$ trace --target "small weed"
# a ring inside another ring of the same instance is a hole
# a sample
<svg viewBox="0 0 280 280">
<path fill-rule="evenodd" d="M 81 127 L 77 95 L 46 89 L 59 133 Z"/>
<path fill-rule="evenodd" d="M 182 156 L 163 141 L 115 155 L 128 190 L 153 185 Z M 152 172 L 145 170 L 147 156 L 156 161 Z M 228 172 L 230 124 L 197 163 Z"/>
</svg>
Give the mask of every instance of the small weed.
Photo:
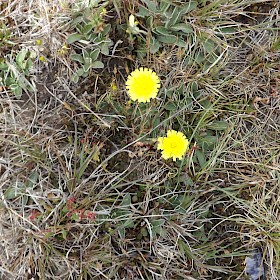
<svg viewBox="0 0 280 280">
<path fill-rule="evenodd" d="M 78 52 L 82 49 L 82 54 L 76 53 L 72 53 L 70 57 L 72 61 L 76 61 L 80 63 L 80 68 L 76 71 L 72 77 L 72 79 L 76 84 L 80 77 L 86 78 L 90 74 L 92 69 L 104 68 L 104 65 L 102 61 L 98 60 L 99 54 L 109 55 L 109 49 L 113 44 L 112 40 L 108 36 L 110 32 L 111 28 L 111 24 L 106 24 L 104 18 L 106 15 L 106 10 L 105 8 L 107 4 L 106 2 L 101 5 L 97 5 L 103 1 L 97 1 L 97 3 L 90 4 L 85 8 L 80 7 L 81 9 L 76 13 L 74 18 L 71 24 L 74 28 L 76 32 L 67 37 L 67 44 L 71 45 L 79 43 Z"/>
<path fill-rule="evenodd" d="M 14 94 L 16 98 L 20 98 L 22 94 L 23 90 L 28 91 L 34 90 L 33 85 L 28 81 L 26 77 L 28 76 L 33 65 L 33 61 L 36 56 L 36 52 L 28 51 L 23 49 L 16 55 L 15 59 L 12 55 L 4 59 L 3 57 L 0 63 L 0 82 L 3 87 L 10 91 Z"/>
</svg>

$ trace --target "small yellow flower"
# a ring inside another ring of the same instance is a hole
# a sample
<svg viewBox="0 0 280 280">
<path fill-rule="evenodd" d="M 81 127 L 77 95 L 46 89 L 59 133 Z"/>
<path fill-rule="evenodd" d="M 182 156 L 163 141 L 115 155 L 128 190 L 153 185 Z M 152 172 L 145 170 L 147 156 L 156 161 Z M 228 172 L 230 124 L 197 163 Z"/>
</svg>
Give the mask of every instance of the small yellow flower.
<svg viewBox="0 0 280 280">
<path fill-rule="evenodd" d="M 158 145 L 157 149 L 162 151 L 162 157 L 165 159 L 173 158 L 173 161 L 176 161 L 177 157 L 180 161 L 182 159 L 189 146 L 189 142 L 185 135 L 181 132 L 178 132 L 174 130 L 168 130 L 167 135 L 167 137 L 159 137 L 158 140 Z"/>
<path fill-rule="evenodd" d="M 117 89 L 117 87 L 114 81 L 112 81 L 110 85 L 111 89 L 114 91 L 118 90 Z"/>
<path fill-rule="evenodd" d="M 63 56 L 68 53 L 69 48 L 68 48 L 66 43 L 63 44 L 63 45 L 57 52 L 59 56 Z"/>
<path fill-rule="evenodd" d="M 126 82 L 126 86 L 128 94 L 133 101 L 139 100 L 137 101 L 141 102 L 150 102 L 150 99 L 156 97 L 160 87 L 160 82 L 159 78 L 156 73 L 151 70 L 146 68 L 140 67 L 141 68 L 137 69 L 130 74 Z"/>
<path fill-rule="evenodd" d="M 39 59 L 40 61 L 45 62 L 47 61 L 45 57 L 44 56 L 40 56 Z"/>
<path fill-rule="evenodd" d="M 38 46 L 42 45 L 42 40 L 41 39 L 37 39 L 36 41 L 36 45 L 38 45 Z"/>
</svg>

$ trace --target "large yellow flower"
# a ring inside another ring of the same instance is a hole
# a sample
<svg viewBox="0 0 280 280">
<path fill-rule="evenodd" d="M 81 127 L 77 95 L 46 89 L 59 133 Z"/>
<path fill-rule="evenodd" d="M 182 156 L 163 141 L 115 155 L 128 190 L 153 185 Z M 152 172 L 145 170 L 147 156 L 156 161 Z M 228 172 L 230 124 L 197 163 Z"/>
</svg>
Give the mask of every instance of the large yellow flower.
<svg viewBox="0 0 280 280">
<path fill-rule="evenodd" d="M 178 132 L 174 130 L 168 130 L 167 135 L 167 137 L 159 137 L 158 140 L 158 145 L 157 149 L 162 151 L 162 157 L 165 159 L 173 158 L 173 161 L 176 161 L 177 158 L 181 160 L 183 157 L 188 148 L 189 144 L 189 142 L 185 135 L 181 132 Z"/>
<path fill-rule="evenodd" d="M 139 100 L 137 101 L 141 102 L 150 102 L 150 99 L 156 97 L 160 87 L 160 81 L 156 73 L 151 70 L 151 69 L 140 67 L 141 68 L 137 69 L 130 74 L 126 82 L 126 87 L 128 94 L 133 101 Z"/>
</svg>

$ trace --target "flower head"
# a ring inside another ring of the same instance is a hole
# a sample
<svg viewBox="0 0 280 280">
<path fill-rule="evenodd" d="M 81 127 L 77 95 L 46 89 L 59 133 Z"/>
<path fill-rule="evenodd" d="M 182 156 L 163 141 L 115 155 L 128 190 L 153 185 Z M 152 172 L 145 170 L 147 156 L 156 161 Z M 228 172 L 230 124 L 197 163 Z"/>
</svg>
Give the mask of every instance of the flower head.
<svg viewBox="0 0 280 280">
<path fill-rule="evenodd" d="M 129 17 L 129 19 L 126 32 L 129 33 L 134 34 L 136 35 L 141 33 L 146 34 L 147 34 L 147 32 L 143 30 L 141 30 L 137 27 L 138 23 L 138 21 L 135 21 L 135 19 L 134 15 L 131 14 Z"/>
<path fill-rule="evenodd" d="M 146 68 L 140 67 L 141 68 L 137 69 L 130 74 L 126 82 L 126 87 L 128 94 L 133 101 L 139 100 L 137 101 L 141 102 L 150 102 L 150 99 L 156 97 L 160 87 L 160 81 L 156 73 L 151 70 Z"/>
<path fill-rule="evenodd" d="M 158 145 L 157 149 L 162 151 L 162 157 L 165 159 L 173 158 L 173 161 L 176 161 L 177 158 L 182 159 L 189 145 L 189 142 L 185 135 L 181 132 L 179 132 L 172 130 L 168 130 L 167 135 L 166 137 L 159 137 L 158 140 Z"/>
</svg>

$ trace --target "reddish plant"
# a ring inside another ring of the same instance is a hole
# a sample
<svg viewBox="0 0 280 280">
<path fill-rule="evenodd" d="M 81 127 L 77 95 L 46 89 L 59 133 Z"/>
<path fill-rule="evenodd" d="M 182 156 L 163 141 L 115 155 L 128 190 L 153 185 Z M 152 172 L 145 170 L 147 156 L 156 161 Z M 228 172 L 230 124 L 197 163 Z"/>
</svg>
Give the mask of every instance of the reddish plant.
<svg viewBox="0 0 280 280">
<path fill-rule="evenodd" d="M 31 211 L 31 215 L 29 216 L 29 220 L 32 221 L 33 221 L 38 218 L 41 214 L 39 211 L 32 209 Z"/>
</svg>

